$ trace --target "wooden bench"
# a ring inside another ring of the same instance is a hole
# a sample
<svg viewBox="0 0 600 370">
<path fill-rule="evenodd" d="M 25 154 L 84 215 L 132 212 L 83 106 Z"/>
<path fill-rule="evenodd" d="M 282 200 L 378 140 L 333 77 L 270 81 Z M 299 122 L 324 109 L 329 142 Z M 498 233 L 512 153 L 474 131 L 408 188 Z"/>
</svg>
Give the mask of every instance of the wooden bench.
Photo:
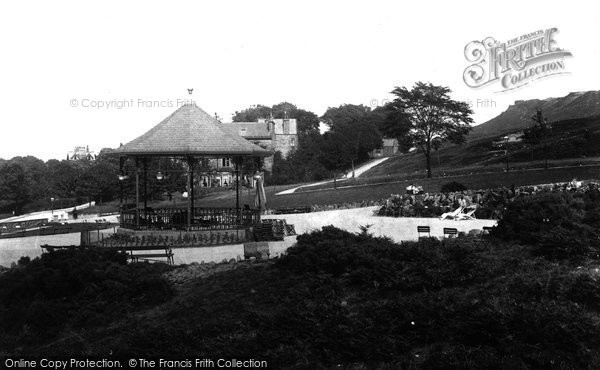
<svg viewBox="0 0 600 370">
<path fill-rule="evenodd" d="M 306 213 L 310 213 L 313 209 L 309 206 L 300 206 L 296 207 L 283 207 L 275 209 L 274 213 L 277 214 L 289 214 Z"/>
<path fill-rule="evenodd" d="M 424 237 L 420 235 L 426 233 L 427 235 L 427 237 L 431 237 L 430 232 L 430 227 L 428 226 L 417 226 L 418 238 L 418 239 L 422 239 L 420 238 Z"/>
<path fill-rule="evenodd" d="M 82 247 L 77 245 L 61 246 L 57 246 L 45 244 L 44 245 L 40 245 L 40 246 L 42 249 L 42 253 L 44 253 L 44 251 L 51 252 L 55 250 L 74 249 L 78 249 Z"/>
<path fill-rule="evenodd" d="M 139 260 L 152 260 L 156 261 L 160 258 L 166 258 L 167 264 L 172 265 L 175 263 L 173 258 L 174 254 L 170 246 L 127 246 L 125 247 L 113 247 L 125 252 L 128 253 L 128 258 L 133 262 L 139 262 Z M 163 253 L 137 253 L 140 252 L 151 252 L 153 251 L 160 251 Z"/>
</svg>

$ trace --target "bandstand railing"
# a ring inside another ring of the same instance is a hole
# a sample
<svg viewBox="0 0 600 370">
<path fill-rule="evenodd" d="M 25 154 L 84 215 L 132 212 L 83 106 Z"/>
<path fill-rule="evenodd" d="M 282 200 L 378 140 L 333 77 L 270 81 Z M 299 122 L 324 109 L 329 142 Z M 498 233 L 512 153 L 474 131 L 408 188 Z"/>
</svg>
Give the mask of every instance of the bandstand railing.
<svg viewBox="0 0 600 370">
<path fill-rule="evenodd" d="M 225 230 L 251 226 L 260 222 L 260 210 L 254 209 L 214 208 L 207 208 L 195 207 L 192 213 L 191 222 L 188 226 L 188 210 L 185 208 L 155 208 L 123 210 L 121 213 L 120 225 L 124 228 L 136 230 Z"/>
</svg>

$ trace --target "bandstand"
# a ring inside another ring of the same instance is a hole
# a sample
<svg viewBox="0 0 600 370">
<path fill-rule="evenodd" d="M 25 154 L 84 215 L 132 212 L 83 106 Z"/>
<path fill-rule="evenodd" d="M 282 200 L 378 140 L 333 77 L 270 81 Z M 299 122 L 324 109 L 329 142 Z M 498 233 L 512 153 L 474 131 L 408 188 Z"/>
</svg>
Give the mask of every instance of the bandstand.
<svg viewBox="0 0 600 370">
<path fill-rule="evenodd" d="M 271 155 L 274 154 L 250 142 L 223 127 L 223 124 L 194 104 L 185 104 L 144 134 L 113 151 L 112 154 L 120 157 L 120 170 L 119 181 L 135 181 L 135 207 L 127 207 L 121 204 L 120 221 L 120 233 L 143 237 L 158 236 L 162 240 L 175 237 L 201 241 L 215 235 L 232 240 L 241 241 L 240 235 L 260 223 L 261 209 L 240 207 L 240 177 L 242 163 Z M 204 208 L 195 206 L 195 183 L 194 178 L 196 170 L 201 170 L 202 163 L 220 158 L 231 158 L 235 177 L 236 204 L 235 208 Z M 163 159 L 185 162 L 187 177 L 187 207 L 152 208 L 148 207 L 147 186 L 149 172 L 157 172 L 161 177 L 160 169 L 149 168 L 149 163 L 157 159 Z M 128 173 L 124 172 L 125 162 L 134 163 L 134 169 Z M 236 233 L 236 240 L 230 234 Z"/>
</svg>

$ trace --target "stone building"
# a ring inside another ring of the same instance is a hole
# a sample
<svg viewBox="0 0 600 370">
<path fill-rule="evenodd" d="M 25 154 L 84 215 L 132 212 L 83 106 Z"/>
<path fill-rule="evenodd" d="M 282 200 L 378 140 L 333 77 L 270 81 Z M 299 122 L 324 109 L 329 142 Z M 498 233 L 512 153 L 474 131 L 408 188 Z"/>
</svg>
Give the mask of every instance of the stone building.
<svg viewBox="0 0 600 370">
<path fill-rule="evenodd" d="M 382 138 L 382 144 L 381 148 L 376 149 L 369 153 L 372 158 L 376 158 L 389 157 L 397 154 L 399 149 L 398 140 L 394 138 Z"/>
<path fill-rule="evenodd" d="M 94 160 L 96 157 L 96 153 L 95 155 L 94 151 L 90 151 L 89 146 L 76 146 L 73 151 L 68 152 L 67 155 L 67 160 Z"/>
<path fill-rule="evenodd" d="M 283 158 L 287 158 L 290 153 L 295 150 L 298 144 L 297 124 L 296 119 L 260 119 L 256 122 L 240 122 L 224 123 L 223 125 L 231 131 L 252 142 L 268 150 L 275 152 L 280 152 Z M 272 172 L 273 162 L 273 156 L 265 158 L 265 169 Z"/>
<path fill-rule="evenodd" d="M 256 122 L 239 122 L 223 123 L 223 127 L 227 128 L 229 132 L 234 133 L 263 148 L 274 152 L 280 152 L 283 158 L 287 158 L 291 152 L 297 148 L 298 142 L 297 123 L 296 119 L 260 119 Z M 231 158 L 210 159 L 210 167 L 215 171 L 211 176 L 205 175 L 200 177 L 199 182 L 201 187 L 226 186 L 232 185 L 234 180 L 233 167 L 233 163 Z M 273 168 L 273 162 L 274 156 L 264 157 L 264 170 L 271 172 Z"/>
</svg>

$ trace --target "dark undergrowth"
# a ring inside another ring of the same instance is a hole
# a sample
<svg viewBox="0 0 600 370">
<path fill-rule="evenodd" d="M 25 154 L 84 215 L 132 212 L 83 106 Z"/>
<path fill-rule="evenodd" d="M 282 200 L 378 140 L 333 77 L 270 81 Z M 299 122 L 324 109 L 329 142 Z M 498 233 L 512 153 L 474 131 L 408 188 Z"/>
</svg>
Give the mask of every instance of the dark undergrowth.
<svg viewBox="0 0 600 370">
<path fill-rule="evenodd" d="M 367 230 L 355 235 L 330 226 L 298 237 L 298 244 L 279 260 L 255 264 L 196 280 L 174 296 L 159 274 L 168 267 L 143 264 L 125 265 L 120 255 L 100 254 L 91 257 L 51 254 L 0 275 L 0 313 L 4 334 L 0 346 L 10 355 L 128 355 L 175 358 L 201 354 L 205 357 L 267 360 L 271 368 L 319 368 L 326 367 L 377 368 L 480 368 L 503 369 L 536 368 L 600 368 L 600 262 L 592 252 L 596 227 L 593 203 L 596 199 L 573 200 L 583 208 L 578 208 L 568 199 L 561 204 L 575 212 L 568 217 L 580 217 L 588 233 L 579 230 L 585 253 L 543 252 L 554 248 L 536 236 L 529 240 L 525 228 L 516 231 L 505 216 L 500 228 L 512 227 L 512 237 L 482 245 L 476 238 L 465 237 L 443 243 L 433 238 L 399 244 L 369 235 Z M 541 197 L 539 209 L 534 207 L 518 224 L 528 225 L 531 232 L 547 231 L 549 226 L 538 215 L 546 209 L 546 198 Z M 566 219 L 553 226 L 569 229 Z M 575 243 L 560 248 L 568 251 Z"/>
</svg>

